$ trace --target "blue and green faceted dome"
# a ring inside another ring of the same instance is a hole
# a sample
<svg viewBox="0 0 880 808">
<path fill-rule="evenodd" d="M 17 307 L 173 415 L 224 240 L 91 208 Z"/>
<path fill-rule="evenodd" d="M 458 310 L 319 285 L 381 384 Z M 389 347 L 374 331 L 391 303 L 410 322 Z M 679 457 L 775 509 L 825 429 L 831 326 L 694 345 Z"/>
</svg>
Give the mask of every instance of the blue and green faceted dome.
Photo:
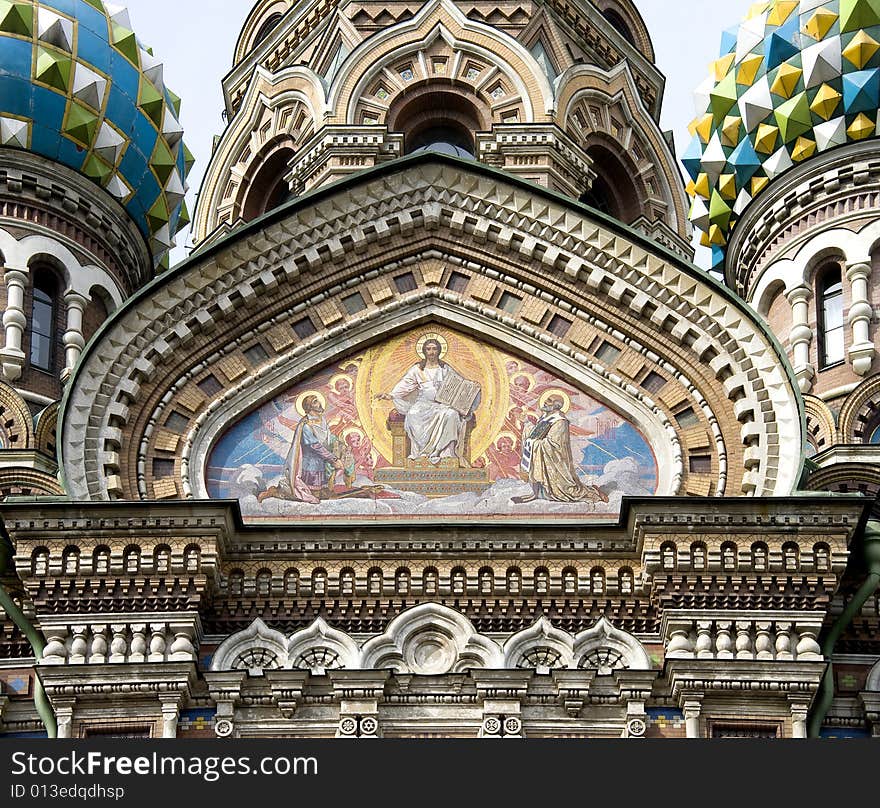
<svg viewBox="0 0 880 808">
<path fill-rule="evenodd" d="M 880 0 L 778 0 L 753 4 L 745 21 L 723 33 L 719 58 L 711 66 L 711 76 L 696 92 L 698 116 L 689 127 L 694 137 L 682 159 L 690 178 L 687 191 L 693 199 L 690 218 L 702 233 L 701 244 L 712 248 L 714 266 L 723 265 L 728 238 L 742 212 L 778 175 L 818 154 L 845 144 L 877 136 L 880 99 Z"/>
<path fill-rule="evenodd" d="M 133 33 L 126 8 L 89 0 L 0 0 L 0 145 L 28 150 L 81 172 L 99 184 L 125 207 L 149 243 L 157 266 L 164 264 L 175 233 L 190 220 L 184 202 L 186 179 L 193 160 L 182 139 L 183 132 L 179 122 L 180 99 L 164 85 L 163 67 Z"/>
</svg>

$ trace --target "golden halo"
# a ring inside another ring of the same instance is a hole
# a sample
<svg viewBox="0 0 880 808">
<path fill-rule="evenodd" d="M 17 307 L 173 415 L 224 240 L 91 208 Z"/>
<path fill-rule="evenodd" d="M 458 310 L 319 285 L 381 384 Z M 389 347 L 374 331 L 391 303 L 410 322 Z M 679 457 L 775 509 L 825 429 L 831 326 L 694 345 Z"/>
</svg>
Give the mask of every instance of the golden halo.
<svg viewBox="0 0 880 808">
<path fill-rule="evenodd" d="M 518 371 L 510 376 L 510 385 L 513 386 L 516 379 L 521 378 L 519 377 L 525 378 L 530 382 L 530 386 L 528 392 L 532 392 L 536 388 L 537 381 L 533 373 L 525 371 Z"/>
<path fill-rule="evenodd" d="M 435 340 L 441 345 L 440 359 L 444 359 L 448 353 L 449 347 L 448 342 L 445 337 L 435 332 L 431 332 L 421 336 L 417 342 L 416 349 L 416 353 L 421 359 L 425 359 L 424 350 L 424 344 L 429 340 Z"/>
<path fill-rule="evenodd" d="M 543 408 L 547 401 L 551 397 L 560 397 L 563 401 L 563 406 L 560 411 L 564 414 L 568 413 L 571 408 L 571 398 L 566 392 L 560 389 L 550 389 L 543 393 L 539 400 L 539 408 Z"/>
<path fill-rule="evenodd" d="M 300 416 L 305 417 L 306 414 L 303 407 L 303 403 L 306 398 L 310 396 L 314 396 L 317 397 L 323 408 L 326 409 L 327 401 L 325 395 L 319 391 L 315 390 L 310 390 L 302 393 L 297 397 L 295 406 L 297 411 Z"/>
<path fill-rule="evenodd" d="M 516 435 L 512 432 L 508 431 L 503 431 L 496 434 L 494 441 L 494 445 L 496 449 L 501 438 L 508 438 L 512 441 L 514 445 L 516 444 L 518 439 Z"/>
<path fill-rule="evenodd" d="M 349 427 L 341 432 L 341 437 L 344 441 L 350 434 L 358 434 L 362 439 L 366 437 L 365 432 L 361 429 L 357 427 Z"/>
<path fill-rule="evenodd" d="M 352 389 L 354 389 L 354 380 L 352 376 L 348 374 L 344 373 L 337 373 L 330 378 L 329 383 L 330 388 L 335 391 L 337 382 L 344 379 L 348 381 Z"/>
</svg>

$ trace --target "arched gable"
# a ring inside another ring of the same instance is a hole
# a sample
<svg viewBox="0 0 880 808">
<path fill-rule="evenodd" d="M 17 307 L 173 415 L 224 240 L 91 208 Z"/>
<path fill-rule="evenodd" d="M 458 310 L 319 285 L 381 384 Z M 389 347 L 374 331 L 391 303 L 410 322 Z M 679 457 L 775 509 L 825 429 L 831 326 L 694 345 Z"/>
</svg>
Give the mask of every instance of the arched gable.
<svg viewBox="0 0 880 808">
<path fill-rule="evenodd" d="M 656 410 L 669 458 L 682 457 L 669 471 L 672 479 L 681 471 L 679 494 L 788 494 L 798 481 L 802 418 L 789 370 L 778 346 L 736 298 L 701 274 L 627 231 L 593 221 L 583 208 L 491 170 L 427 154 L 371 171 L 290 205 L 210 249 L 150 285 L 113 318 L 81 364 L 63 415 L 64 470 L 69 493 L 80 498 L 161 498 L 193 495 L 191 455 L 221 402 L 231 402 L 246 388 L 299 365 L 325 366 L 336 344 L 369 344 L 369 329 L 445 319 L 459 327 L 482 329 L 498 344 L 516 339 L 540 355 L 545 366 L 563 372 L 566 363 L 593 377 L 644 411 Z M 516 317 L 501 302 L 505 292 L 522 301 Z M 352 313 L 343 300 L 359 294 L 364 309 Z M 276 381 L 250 402 L 256 406 Z"/>
</svg>

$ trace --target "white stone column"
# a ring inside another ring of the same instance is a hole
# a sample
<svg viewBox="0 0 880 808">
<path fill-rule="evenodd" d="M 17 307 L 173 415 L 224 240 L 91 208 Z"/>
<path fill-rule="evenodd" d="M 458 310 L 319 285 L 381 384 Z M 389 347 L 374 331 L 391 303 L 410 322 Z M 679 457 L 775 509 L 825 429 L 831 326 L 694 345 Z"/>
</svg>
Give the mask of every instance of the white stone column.
<svg viewBox="0 0 880 808">
<path fill-rule="evenodd" d="M 162 720 L 162 739 L 172 739 L 177 737 L 177 730 L 180 714 L 180 694 L 176 693 L 160 694 L 159 699 L 161 704 Z"/>
<path fill-rule="evenodd" d="M 792 727 L 792 738 L 797 739 L 806 739 L 808 736 L 807 727 L 807 723 L 809 704 L 808 700 L 792 699 L 790 707 L 791 711 Z"/>
<path fill-rule="evenodd" d="M 700 722 L 702 695 L 690 695 L 684 697 L 682 701 L 682 710 L 685 718 L 686 734 L 686 738 L 701 738 L 700 727 Z"/>
<path fill-rule="evenodd" d="M 25 291 L 28 281 L 28 271 L 5 268 L 5 280 L 7 291 L 6 309 L 3 316 L 3 323 L 5 334 L 5 345 L 0 354 L 4 379 L 11 381 L 20 378 L 25 362 L 25 355 L 22 349 L 23 334 L 27 324 L 27 319 L 24 309 Z"/>
<path fill-rule="evenodd" d="M 871 268 L 868 263 L 858 262 L 847 266 L 846 276 L 850 284 L 851 294 L 851 302 L 848 318 L 848 322 L 852 330 L 852 342 L 849 352 L 850 361 L 855 373 L 860 376 L 866 376 L 870 370 L 876 351 L 870 338 L 869 327 L 874 312 L 869 300 L 868 284 Z"/>
<path fill-rule="evenodd" d="M 812 388 L 815 371 L 810 361 L 810 345 L 813 339 L 813 332 L 809 325 L 809 313 L 808 304 L 813 295 L 812 290 L 806 286 L 800 286 L 787 293 L 787 297 L 792 308 L 792 326 L 790 336 L 793 355 L 792 363 L 801 393 L 808 393 Z"/>
<path fill-rule="evenodd" d="M 52 699 L 52 705 L 56 717 L 57 727 L 57 739 L 69 739 L 73 737 L 73 718 L 75 702 L 73 699 Z"/>
<path fill-rule="evenodd" d="M 68 290 L 64 296 L 67 313 L 67 329 L 64 335 L 65 355 L 65 367 L 62 373 L 62 380 L 66 381 L 70 376 L 80 357 L 85 344 L 83 329 L 83 322 L 84 310 L 89 301 L 76 291 Z"/>
</svg>

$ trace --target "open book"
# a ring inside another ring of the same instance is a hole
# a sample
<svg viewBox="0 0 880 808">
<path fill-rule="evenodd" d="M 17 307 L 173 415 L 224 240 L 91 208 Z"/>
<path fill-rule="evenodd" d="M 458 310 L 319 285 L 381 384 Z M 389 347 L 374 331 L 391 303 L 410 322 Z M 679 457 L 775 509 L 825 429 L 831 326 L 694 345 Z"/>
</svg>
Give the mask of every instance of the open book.
<svg viewBox="0 0 880 808">
<path fill-rule="evenodd" d="M 469 416 L 474 409 L 481 391 L 481 384 L 465 379 L 449 367 L 445 380 L 441 385 L 435 399 L 439 403 L 450 407 L 458 412 L 464 417 Z"/>
</svg>

